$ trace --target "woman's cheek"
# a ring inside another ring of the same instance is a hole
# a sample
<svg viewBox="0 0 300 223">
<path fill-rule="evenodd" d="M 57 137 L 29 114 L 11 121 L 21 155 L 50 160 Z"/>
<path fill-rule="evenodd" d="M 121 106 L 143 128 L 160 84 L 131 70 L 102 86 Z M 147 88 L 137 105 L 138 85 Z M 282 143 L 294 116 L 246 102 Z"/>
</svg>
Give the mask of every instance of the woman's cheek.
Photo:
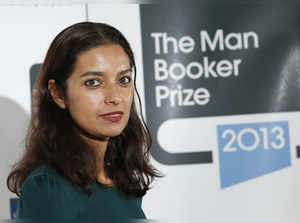
<svg viewBox="0 0 300 223">
<path fill-rule="evenodd" d="M 134 91 L 133 93 L 133 88 L 128 89 L 127 91 L 125 91 L 123 95 L 124 95 L 126 101 L 130 103 L 131 104 L 133 99 L 133 95 Z"/>
<path fill-rule="evenodd" d="M 73 92 L 69 92 L 72 94 L 69 94 L 69 109 L 74 113 L 81 113 L 81 114 L 93 112 L 93 111 L 89 110 L 94 107 L 99 107 L 98 105 L 101 100 L 101 95 L 91 92 L 82 91 L 78 90 L 74 90 Z"/>
<path fill-rule="evenodd" d="M 85 96 L 85 100 L 87 104 L 91 104 L 97 106 L 98 108 L 100 104 L 101 105 L 104 101 L 104 96 L 102 92 L 98 91 L 93 91 L 95 92 L 90 92 Z"/>
</svg>

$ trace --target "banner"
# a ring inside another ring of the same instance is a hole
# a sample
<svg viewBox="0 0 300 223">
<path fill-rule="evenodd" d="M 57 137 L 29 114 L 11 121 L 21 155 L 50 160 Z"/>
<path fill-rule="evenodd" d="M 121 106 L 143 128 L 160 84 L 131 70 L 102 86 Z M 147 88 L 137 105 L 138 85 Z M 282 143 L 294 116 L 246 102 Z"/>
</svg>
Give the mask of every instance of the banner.
<svg viewBox="0 0 300 223">
<path fill-rule="evenodd" d="M 194 179 L 182 176 L 177 180 L 190 182 L 190 191 L 194 196 L 192 204 L 187 202 L 188 208 L 181 205 L 176 216 L 196 220 L 199 215 L 204 216 L 205 222 L 218 222 L 223 220 L 233 222 L 261 222 L 263 218 L 269 220 L 264 222 L 281 222 L 285 219 L 293 219 L 285 216 L 300 216 L 295 212 L 260 213 L 255 203 L 262 202 L 272 208 L 271 200 L 263 197 L 250 201 L 243 207 L 236 206 L 235 212 L 230 211 L 223 215 L 212 217 L 207 214 L 206 200 L 193 190 L 196 180 L 202 185 L 208 176 L 206 172 L 203 176 L 203 169 L 217 165 L 218 187 L 214 193 L 207 191 L 216 203 L 225 202 L 229 205 L 235 200 L 240 202 L 243 195 L 239 192 L 228 192 L 229 188 L 238 184 L 248 182 L 253 179 L 273 172 L 291 167 L 293 157 L 297 151 L 298 139 L 293 137 L 299 132 L 299 123 L 294 123 L 300 112 L 300 62 L 299 7 L 298 3 L 266 2 L 261 3 L 248 1 L 241 3 L 226 2 L 219 3 L 203 1 L 190 5 L 183 3 L 164 5 L 140 5 L 142 36 L 146 114 L 148 124 L 153 136 L 152 155 L 157 162 L 174 169 L 185 168 L 193 172 Z M 220 193 L 232 195 L 232 200 L 222 200 Z M 216 204 L 215 209 L 216 216 L 224 207 Z M 179 182 L 177 188 L 183 187 L 187 191 L 188 185 Z M 251 211 L 256 216 L 244 219 Z M 281 193 L 278 193 L 278 202 L 283 202 Z M 200 212 L 198 205 L 201 202 L 205 203 L 201 206 L 204 213 Z M 285 199 L 293 199 L 294 194 L 289 194 Z M 170 187 L 170 191 L 181 193 Z M 187 195 L 186 199 L 192 199 L 192 195 Z M 249 212 L 242 217 L 242 211 Z M 189 214 L 182 214 L 183 210 Z M 206 190 L 203 186 L 200 190 Z M 215 197 L 217 193 L 221 197 Z"/>
</svg>

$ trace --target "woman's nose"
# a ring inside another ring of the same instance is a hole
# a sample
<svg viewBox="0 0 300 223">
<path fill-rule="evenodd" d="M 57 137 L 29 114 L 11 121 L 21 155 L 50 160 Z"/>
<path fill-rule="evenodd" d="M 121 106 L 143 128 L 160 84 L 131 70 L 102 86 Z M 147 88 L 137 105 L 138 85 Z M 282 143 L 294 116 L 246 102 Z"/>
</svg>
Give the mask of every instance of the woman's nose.
<svg viewBox="0 0 300 223">
<path fill-rule="evenodd" d="M 108 85 L 105 93 L 105 101 L 103 101 L 107 104 L 111 104 L 116 105 L 120 104 L 121 100 L 121 93 L 117 86 L 110 85 L 109 87 Z"/>
</svg>

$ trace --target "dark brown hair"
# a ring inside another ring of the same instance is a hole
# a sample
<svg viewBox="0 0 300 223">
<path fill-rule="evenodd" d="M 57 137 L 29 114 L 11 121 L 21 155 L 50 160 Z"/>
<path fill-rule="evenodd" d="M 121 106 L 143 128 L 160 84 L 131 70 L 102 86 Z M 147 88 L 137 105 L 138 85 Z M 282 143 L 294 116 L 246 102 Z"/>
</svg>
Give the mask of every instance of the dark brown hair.
<svg viewBox="0 0 300 223">
<path fill-rule="evenodd" d="M 72 72 L 78 56 L 83 52 L 95 47 L 107 44 L 117 44 L 121 46 L 128 56 L 134 72 L 134 88 L 141 110 L 141 105 L 140 98 L 136 89 L 136 67 L 133 52 L 128 42 L 122 34 L 116 29 L 106 24 L 101 23 L 83 22 L 72 25 L 59 33 L 51 44 L 38 77 L 34 92 L 33 102 L 32 117 L 26 138 L 25 153 L 23 157 L 14 167 L 7 179 L 7 185 L 9 190 L 19 195 L 23 183 L 26 178 L 33 170 L 42 165 L 47 165 L 55 169 L 74 184 L 79 186 L 90 195 L 92 193 L 91 184 L 96 178 L 96 161 L 94 152 L 84 140 L 78 134 L 74 127 L 74 123 L 67 109 L 60 109 L 53 100 L 48 89 L 48 81 L 52 78 L 65 96 L 67 87 L 67 81 Z M 149 163 L 149 150 L 151 146 L 151 138 L 148 129 L 145 124 L 144 119 L 137 114 L 135 102 L 133 102 L 130 113 L 128 124 L 120 135 L 110 138 L 104 159 L 105 164 L 104 168 L 106 175 L 112 179 L 116 188 L 124 194 L 137 197 L 143 196 L 149 188 L 149 186 L 155 176 L 159 176 L 159 174 Z"/>
</svg>

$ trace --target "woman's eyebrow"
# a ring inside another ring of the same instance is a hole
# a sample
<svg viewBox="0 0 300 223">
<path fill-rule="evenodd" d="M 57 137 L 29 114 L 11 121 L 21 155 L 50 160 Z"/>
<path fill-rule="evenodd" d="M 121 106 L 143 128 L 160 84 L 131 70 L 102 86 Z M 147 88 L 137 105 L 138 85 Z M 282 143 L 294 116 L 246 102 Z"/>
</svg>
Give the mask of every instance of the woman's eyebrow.
<svg viewBox="0 0 300 223">
<path fill-rule="evenodd" d="M 118 73 L 121 75 L 122 75 L 132 72 L 132 68 L 128 68 L 128 69 L 123 70 Z"/>
<path fill-rule="evenodd" d="M 86 72 L 80 75 L 80 78 L 88 76 L 103 76 L 104 75 L 103 72 L 97 71 L 89 71 L 87 72 Z"/>
<path fill-rule="evenodd" d="M 80 75 L 80 79 L 81 78 L 88 76 L 103 76 L 104 74 L 104 72 L 98 71 L 90 71 L 86 72 Z M 122 75 L 132 72 L 132 68 L 128 68 L 128 69 L 123 70 L 118 73 L 120 75 Z"/>
</svg>

